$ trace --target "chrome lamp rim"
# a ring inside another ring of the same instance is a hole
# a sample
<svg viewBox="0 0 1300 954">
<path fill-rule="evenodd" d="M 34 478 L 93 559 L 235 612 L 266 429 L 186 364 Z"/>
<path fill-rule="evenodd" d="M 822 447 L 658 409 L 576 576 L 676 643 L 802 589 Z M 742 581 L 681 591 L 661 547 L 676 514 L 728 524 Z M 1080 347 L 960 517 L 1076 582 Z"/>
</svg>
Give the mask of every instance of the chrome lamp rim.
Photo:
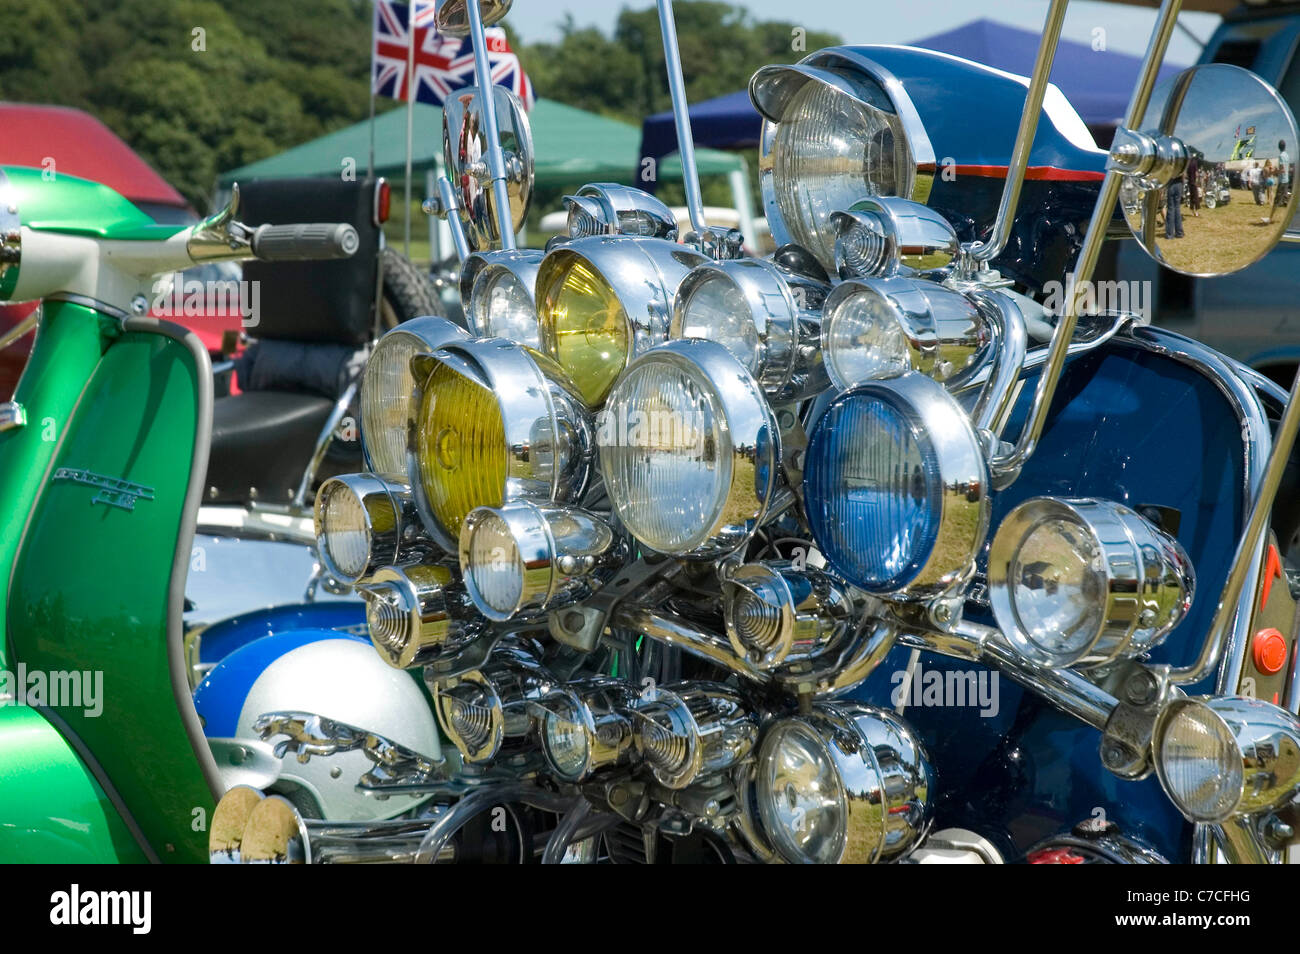
<svg viewBox="0 0 1300 954">
<path fill-rule="evenodd" d="M 820 341 L 821 308 L 832 288 L 827 283 L 790 271 L 767 259 L 748 258 L 705 263 L 692 270 L 683 280 L 674 299 L 670 338 L 684 339 L 686 318 L 694 293 L 710 281 L 727 280 L 744 297 L 759 341 L 753 354 L 746 356 L 734 355 L 773 400 L 791 400 L 818 395 L 830 382 L 818 345 Z"/>
<path fill-rule="evenodd" d="M 613 400 L 628 372 L 644 364 L 663 362 L 686 374 L 712 398 L 721 433 L 719 461 L 727 490 L 715 503 L 706 524 L 667 553 L 684 559 L 704 560 L 731 553 L 751 538 L 769 509 L 778 487 L 781 456 L 779 428 L 776 417 L 758 384 L 725 347 L 716 342 L 699 339 L 669 341 L 639 356 L 609 394 Z M 737 520 L 729 520 L 728 505 L 742 489 L 737 486 L 736 459 L 750 461 L 757 483 L 752 489 L 759 508 Z M 622 523 L 633 536 L 652 549 L 637 533 L 634 520 L 629 522 L 628 501 L 611 492 L 610 503 Z M 609 472 L 604 460 L 607 445 L 602 445 L 598 444 L 604 471 Z M 616 413 L 614 400 L 608 401 L 605 414 Z M 759 486 L 756 479 L 765 471 L 767 479 Z"/>
</svg>

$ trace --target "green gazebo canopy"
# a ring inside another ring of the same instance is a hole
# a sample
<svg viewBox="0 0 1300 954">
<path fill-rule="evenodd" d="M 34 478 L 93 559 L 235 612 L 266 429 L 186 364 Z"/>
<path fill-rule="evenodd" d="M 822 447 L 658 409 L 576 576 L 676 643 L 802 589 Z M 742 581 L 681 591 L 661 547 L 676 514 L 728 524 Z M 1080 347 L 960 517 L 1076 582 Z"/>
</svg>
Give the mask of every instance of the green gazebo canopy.
<svg viewBox="0 0 1300 954">
<path fill-rule="evenodd" d="M 535 144 L 535 169 L 537 185 L 562 187 L 595 181 L 634 182 L 640 177 L 640 128 L 549 100 L 539 99 L 528 114 Z M 371 138 L 368 119 L 280 153 L 221 174 L 219 185 L 255 179 L 338 175 L 351 160 L 358 175 L 364 175 L 368 167 Z M 376 116 L 374 133 L 375 173 L 394 180 L 405 173 L 406 108 L 398 107 Z M 414 107 L 412 143 L 412 171 L 417 174 L 442 164 L 442 110 L 419 102 Z M 700 175 L 723 175 L 745 168 L 741 156 L 702 148 L 696 152 Z M 658 175 L 661 180 L 680 180 L 681 164 L 676 153 L 662 160 Z"/>
</svg>

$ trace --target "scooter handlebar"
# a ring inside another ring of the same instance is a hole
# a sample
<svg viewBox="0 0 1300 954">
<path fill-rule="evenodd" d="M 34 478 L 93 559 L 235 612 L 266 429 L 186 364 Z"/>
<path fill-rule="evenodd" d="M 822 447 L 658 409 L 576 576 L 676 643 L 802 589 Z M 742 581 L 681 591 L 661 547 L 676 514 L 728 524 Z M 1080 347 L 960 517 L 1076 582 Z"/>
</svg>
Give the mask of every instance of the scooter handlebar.
<svg viewBox="0 0 1300 954">
<path fill-rule="evenodd" d="M 359 236 L 354 227 L 345 223 L 314 223 L 285 225 L 261 225 L 254 230 L 250 241 L 251 251 L 258 260 L 272 262 L 303 261 L 347 258 L 353 255 L 359 247 Z"/>
</svg>

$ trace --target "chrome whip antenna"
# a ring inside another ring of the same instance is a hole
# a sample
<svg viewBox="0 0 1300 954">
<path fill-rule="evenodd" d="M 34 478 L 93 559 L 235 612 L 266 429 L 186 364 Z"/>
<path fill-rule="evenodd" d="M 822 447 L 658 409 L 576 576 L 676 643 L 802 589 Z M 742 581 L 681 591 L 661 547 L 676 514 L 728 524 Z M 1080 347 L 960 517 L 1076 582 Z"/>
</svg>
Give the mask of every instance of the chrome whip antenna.
<svg viewBox="0 0 1300 954">
<path fill-rule="evenodd" d="M 672 0 L 657 0 L 668 79 L 673 108 L 687 206 L 692 226 L 697 233 L 704 234 L 706 226 L 702 196 L 695 157 L 693 136 L 673 10 Z"/>
<path fill-rule="evenodd" d="M 488 167 L 498 213 L 502 249 L 507 251 L 516 249 L 516 244 L 506 172 L 504 154 L 501 145 L 495 99 L 495 92 L 481 11 L 477 0 L 469 0 L 465 4 L 470 30 L 474 59 L 476 84 L 483 99 L 483 109 Z"/>
</svg>

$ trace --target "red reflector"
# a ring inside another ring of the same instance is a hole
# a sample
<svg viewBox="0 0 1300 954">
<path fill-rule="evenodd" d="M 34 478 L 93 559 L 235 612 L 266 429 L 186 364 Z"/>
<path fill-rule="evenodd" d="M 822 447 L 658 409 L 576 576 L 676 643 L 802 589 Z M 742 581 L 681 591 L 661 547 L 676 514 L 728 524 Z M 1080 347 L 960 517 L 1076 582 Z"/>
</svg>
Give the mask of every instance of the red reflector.
<svg viewBox="0 0 1300 954">
<path fill-rule="evenodd" d="M 389 218 L 391 202 L 391 191 L 388 182 L 385 181 L 380 184 L 377 205 L 377 217 L 379 225 L 385 223 Z"/>
<path fill-rule="evenodd" d="M 1275 628 L 1265 628 L 1257 632 L 1254 637 L 1252 647 L 1253 660 L 1258 670 L 1268 675 L 1277 674 L 1285 665 L 1288 652 L 1287 641 L 1281 632 Z"/>
<path fill-rule="evenodd" d="M 1026 859 L 1029 864 L 1084 864 L 1085 858 L 1068 848 L 1056 848 L 1054 849 L 1045 849 L 1029 854 Z"/>
</svg>

